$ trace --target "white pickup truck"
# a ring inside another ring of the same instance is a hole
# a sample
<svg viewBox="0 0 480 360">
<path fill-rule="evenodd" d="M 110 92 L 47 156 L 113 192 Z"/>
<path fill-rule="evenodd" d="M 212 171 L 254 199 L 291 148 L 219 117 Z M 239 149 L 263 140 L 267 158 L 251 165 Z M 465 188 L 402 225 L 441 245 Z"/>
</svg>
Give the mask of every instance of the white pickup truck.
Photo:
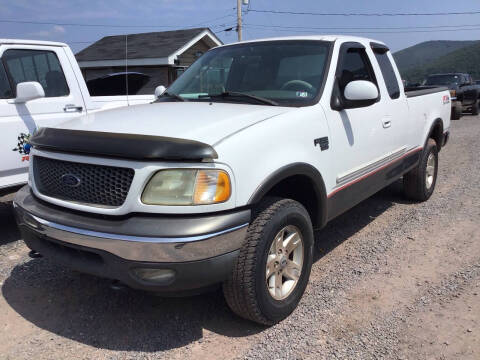
<svg viewBox="0 0 480 360">
<path fill-rule="evenodd" d="M 321 229 L 330 220 L 403 176 L 406 197 L 418 201 L 426 201 L 435 189 L 439 152 L 448 140 L 450 121 L 450 93 L 442 88 L 405 93 L 390 51 L 384 44 L 364 38 L 332 36 L 309 36 L 252 41 L 218 47 L 205 53 L 154 103 L 98 112 L 64 123 L 59 129 L 42 128 L 30 139 L 33 146 L 29 185 L 17 192 L 14 204 L 17 221 L 27 245 L 34 251 L 80 271 L 118 280 L 131 287 L 163 293 L 182 293 L 222 284 L 227 302 L 233 311 L 243 317 L 262 324 L 273 324 L 287 317 L 296 307 L 307 285 L 313 258 L 314 229 Z"/>
<path fill-rule="evenodd" d="M 66 44 L 54 42 L 23 40 L 0 39 L 0 159 L 0 189 L 9 187 L 27 182 L 29 154 L 30 147 L 28 142 L 29 138 L 38 127 L 51 127 L 63 122 L 88 113 L 102 109 L 150 102 L 154 100 L 154 96 L 130 96 L 90 97 L 89 93 L 79 67 L 71 50 Z"/>
</svg>

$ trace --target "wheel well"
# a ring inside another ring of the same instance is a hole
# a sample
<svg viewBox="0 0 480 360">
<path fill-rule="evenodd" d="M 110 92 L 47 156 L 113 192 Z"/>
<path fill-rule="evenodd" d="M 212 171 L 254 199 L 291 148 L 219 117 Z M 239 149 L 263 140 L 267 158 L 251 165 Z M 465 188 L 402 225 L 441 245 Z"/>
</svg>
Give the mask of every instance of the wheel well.
<svg viewBox="0 0 480 360">
<path fill-rule="evenodd" d="M 437 119 L 434 124 L 429 134 L 428 138 L 431 138 L 435 140 L 437 144 L 438 152 L 441 149 L 443 140 L 443 125 L 441 120 Z"/>
<path fill-rule="evenodd" d="M 312 179 L 305 175 L 294 175 L 282 180 L 271 188 L 264 196 L 273 196 L 292 199 L 297 201 L 305 207 L 309 214 L 314 228 L 323 227 L 321 200 L 319 197 L 318 190 Z"/>
</svg>

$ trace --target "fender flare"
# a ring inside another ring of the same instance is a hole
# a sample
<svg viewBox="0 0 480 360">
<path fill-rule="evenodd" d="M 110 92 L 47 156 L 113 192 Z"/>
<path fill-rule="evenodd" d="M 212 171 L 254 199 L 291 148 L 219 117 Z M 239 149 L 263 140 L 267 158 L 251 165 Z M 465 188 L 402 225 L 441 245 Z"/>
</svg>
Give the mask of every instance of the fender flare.
<svg viewBox="0 0 480 360">
<path fill-rule="evenodd" d="M 436 118 L 433 122 L 429 129 L 427 136 L 424 142 L 424 148 L 425 148 L 429 138 L 433 138 L 434 139 L 438 142 L 438 151 L 440 151 L 443 145 L 444 130 L 443 121 L 441 118 Z M 440 125 L 441 130 L 440 139 L 436 139 L 437 138 L 433 137 L 432 136 L 434 132 L 434 128 L 438 125 Z"/>
<path fill-rule="evenodd" d="M 326 225 L 328 217 L 327 210 L 327 197 L 325 183 L 319 171 L 311 165 L 306 163 L 293 163 L 280 168 L 268 176 L 257 188 L 250 198 L 247 204 L 252 205 L 257 203 L 271 190 L 282 181 L 290 177 L 299 175 L 307 177 L 312 183 L 314 191 L 313 197 L 314 196 L 319 206 L 318 210 L 317 218 L 311 221 L 316 224 L 315 228 L 321 228 Z"/>
</svg>

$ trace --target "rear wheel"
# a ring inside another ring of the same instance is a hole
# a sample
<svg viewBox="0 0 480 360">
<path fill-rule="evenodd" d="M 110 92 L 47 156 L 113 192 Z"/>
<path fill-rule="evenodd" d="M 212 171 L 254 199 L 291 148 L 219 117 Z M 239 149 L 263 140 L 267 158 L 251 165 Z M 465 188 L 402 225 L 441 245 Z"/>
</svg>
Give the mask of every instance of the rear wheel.
<svg viewBox="0 0 480 360">
<path fill-rule="evenodd" d="M 305 290 L 311 270 L 313 254 L 313 230 L 309 215 L 305 208 L 298 202 L 288 199 L 268 198 L 260 205 L 248 230 L 245 243 L 236 262 L 231 276 L 223 285 L 224 294 L 229 307 L 238 315 L 242 317 L 264 325 L 271 325 L 284 319 L 295 309 Z"/>
<path fill-rule="evenodd" d="M 404 192 L 407 197 L 413 200 L 420 201 L 427 201 L 433 193 L 436 183 L 438 168 L 438 150 L 436 142 L 432 139 L 429 139 L 426 147 L 422 153 L 418 166 L 403 176 Z"/>
</svg>

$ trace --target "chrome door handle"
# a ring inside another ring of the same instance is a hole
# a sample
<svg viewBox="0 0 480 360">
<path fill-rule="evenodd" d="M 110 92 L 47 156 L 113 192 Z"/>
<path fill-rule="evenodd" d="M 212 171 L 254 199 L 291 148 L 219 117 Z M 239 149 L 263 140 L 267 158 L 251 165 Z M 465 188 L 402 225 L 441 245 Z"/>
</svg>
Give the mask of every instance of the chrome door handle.
<svg viewBox="0 0 480 360">
<path fill-rule="evenodd" d="M 389 120 L 384 120 L 386 121 L 382 121 L 383 128 L 390 128 L 391 126 L 391 121 Z"/>
<path fill-rule="evenodd" d="M 66 104 L 64 108 L 64 112 L 82 112 L 83 108 L 82 106 L 77 106 L 73 104 Z"/>
</svg>

